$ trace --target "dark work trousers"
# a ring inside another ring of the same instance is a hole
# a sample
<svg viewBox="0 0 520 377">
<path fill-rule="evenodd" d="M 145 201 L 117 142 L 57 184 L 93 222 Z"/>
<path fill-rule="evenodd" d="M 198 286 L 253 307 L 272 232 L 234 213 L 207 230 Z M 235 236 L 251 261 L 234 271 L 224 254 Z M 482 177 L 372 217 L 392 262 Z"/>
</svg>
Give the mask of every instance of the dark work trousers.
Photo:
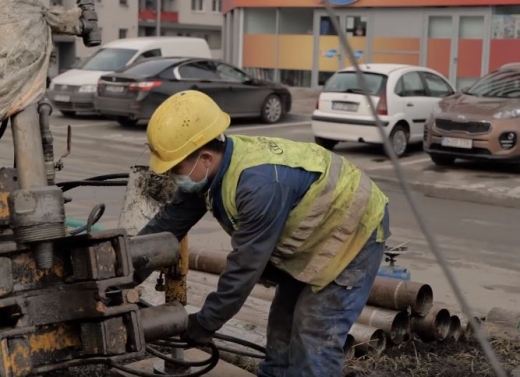
<svg viewBox="0 0 520 377">
<path fill-rule="evenodd" d="M 365 305 L 379 268 L 385 251 L 385 244 L 376 242 L 377 230 L 372 235 L 358 255 L 340 275 L 329 285 L 317 293 L 312 292 L 311 286 L 298 281 L 287 275 L 278 284 L 269 314 L 267 334 L 267 358 L 260 365 L 259 377 L 341 377 L 344 365 L 344 346 L 352 324 L 356 321 Z M 389 216 L 387 207 L 383 220 L 385 237 L 389 237 Z"/>
</svg>

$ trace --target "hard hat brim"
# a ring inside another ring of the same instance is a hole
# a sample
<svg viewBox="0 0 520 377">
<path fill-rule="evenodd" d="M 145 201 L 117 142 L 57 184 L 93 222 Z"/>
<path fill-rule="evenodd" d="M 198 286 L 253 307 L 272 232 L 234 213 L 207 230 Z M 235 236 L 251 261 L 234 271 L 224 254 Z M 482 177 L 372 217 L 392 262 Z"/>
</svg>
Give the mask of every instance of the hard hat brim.
<svg viewBox="0 0 520 377">
<path fill-rule="evenodd" d="M 186 154 L 175 160 L 171 161 L 165 161 L 161 159 L 155 154 L 151 154 L 150 161 L 150 168 L 153 172 L 157 174 L 161 174 L 165 173 L 179 164 L 198 148 L 196 148 L 188 154 Z M 229 126 L 231 122 L 230 116 L 226 112 L 221 112 L 218 120 L 214 123 L 213 127 L 209 127 L 202 132 L 206 134 L 207 142 L 208 142 L 216 138 L 224 132 Z M 203 146 L 201 145 L 199 148 Z"/>
</svg>

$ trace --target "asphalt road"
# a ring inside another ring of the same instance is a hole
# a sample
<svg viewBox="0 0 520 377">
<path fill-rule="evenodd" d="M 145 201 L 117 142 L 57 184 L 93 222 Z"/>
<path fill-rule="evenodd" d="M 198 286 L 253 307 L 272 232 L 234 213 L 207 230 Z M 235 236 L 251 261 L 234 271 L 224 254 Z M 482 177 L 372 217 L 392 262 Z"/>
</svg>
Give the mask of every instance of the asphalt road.
<svg viewBox="0 0 520 377">
<path fill-rule="evenodd" d="M 421 208 L 427 218 L 430 230 L 434 233 L 471 304 L 481 315 L 494 306 L 516 309 L 520 306 L 520 295 L 517 290 L 520 285 L 520 254 L 517 249 L 520 241 L 517 231 L 519 215 L 518 210 L 470 203 L 429 198 L 417 194 Z M 68 119 L 53 115 L 52 128 L 55 139 L 55 152 L 57 156 L 66 150 L 66 125 L 72 124 L 72 154 L 64 160 L 65 169 L 58 173 L 58 181 L 83 179 L 91 176 L 128 171 L 128 167 L 135 164 L 147 164 L 148 156 L 144 126 L 129 129 L 125 129 L 114 123 L 92 118 Z M 413 280 L 431 284 L 435 294 L 435 300 L 455 305 L 454 297 L 420 230 L 410 212 L 403 193 L 394 186 L 381 185 L 391 201 L 392 236 L 389 243 L 395 245 L 409 241 L 410 253 L 398 258 L 398 264 L 410 269 Z M 69 192 L 74 200 L 67 205 L 67 216 L 85 220 L 91 208 L 99 202 L 104 202 L 108 208 L 100 225 L 116 228 L 125 188 L 81 188 Z M 235 133 L 281 137 L 303 141 L 314 140 L 306 117 L 293 116 L 283 124 L 269 126 L 244 123 L 234 124 L 229 132 Z M 392 168 L 380 148 L 346 144 L 338 147 L 337 152 L 346 156 L 366 171 Z M 190 233 L 191 246 L 229 250 L 229 237 L 222 232 L 216 222 L 207 215 Z M 9 131 L 0 142 L 0 166 L 11 166 L 13 153 Z M 427 158 L 419 149 L 400 161 L 405 166 L 424 163 Z"/>
</svg>

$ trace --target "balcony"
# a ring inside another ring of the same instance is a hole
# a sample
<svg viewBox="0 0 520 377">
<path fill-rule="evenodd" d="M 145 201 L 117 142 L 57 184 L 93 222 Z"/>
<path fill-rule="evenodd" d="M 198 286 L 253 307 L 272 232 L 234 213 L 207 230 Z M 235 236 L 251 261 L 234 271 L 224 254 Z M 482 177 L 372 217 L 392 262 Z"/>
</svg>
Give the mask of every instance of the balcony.
<svg viewBox="0 0 520 377">
<path fill-rule="evenodd" d="M 155 23 L 157 18 L 156 11 L 153 9 L 140 9 L 139 12 L 139 21 L 146 22 L 151 22 Z M 176 23 L 178 22 L 179 18 L 178 12 L 166 11 L 162 11 L 160 16 L 161 22 L 165 22 Z"/>
</svg>

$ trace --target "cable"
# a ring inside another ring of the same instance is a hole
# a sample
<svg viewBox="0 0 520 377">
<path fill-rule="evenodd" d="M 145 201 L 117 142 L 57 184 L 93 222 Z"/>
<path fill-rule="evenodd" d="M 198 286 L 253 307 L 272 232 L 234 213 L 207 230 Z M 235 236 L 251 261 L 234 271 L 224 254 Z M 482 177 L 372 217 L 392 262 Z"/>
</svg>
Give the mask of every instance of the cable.
<svg viewBox="0 0 520 377">
<path fill-rule="evenodd" d="M 86 225 L 82 226 L 71 231 L 70 232 L 71 235 L 77 235 L 85 231 L 89 232 L 90 233 L 93 225 L 94 225 L 100 220 L 104 213 L 106 208 L 105 204 L 101 203 L 95 206 L 94 206 L 89 215 L 88 218 Z"/>
<path fill-rule="evenodd" d="M 264 354 L 266 354 L 266 349 L 263 347 L 245 340 L 226 335 L 218 333 L 215 333 L 213 338 L 229 342 L 238 344 L 255 350 L 260 352 Z"/>
<path fill-rule="evenodd" d="M 350 60 L 355 69 L 358 82 L 363 93 L 367 100 L 374 119 L 383 141 L 385 149 L 390 158 L 404 194 L 409 204 L 415 218 L 450 285 L 465 314 L 468 318 L 479 342 L 495 373 L 499 377 L 507 377 L 506 373 L 503 369 L 493 349 L 481 330 L 476 321 L 471 309 L 446 260 L 435 238 L 427 226 L 426 221 L 413 196 L 410 185 L 386 134 L 384 128 L 378 115 L 367 85 L 354 53 L 346 36 L 342 31 L 331 4 L 330 0 L 324 0 L 323 3 L 327 13 L 338 35 L 341 44 L 347 53 Z"/>
<path fill-rule="evenodd" d="M 89 178 L 84 180 L 74 181 L 68 181 L 57 183 L 56 185 L 61 188 L 63 192 L 65 192 L 78 187 L 90 186 L 103 187 L 122 186 L 126 186 L 128 183 L 129 173 L 116 173 L 114 174 L 110 174 L 97 176 Z M 121 180 L 111 181 L 115 179 L 119 179 Z"/>
<path fill-rule="evenodd" d="M 141 377 L 155 377 L 159 376 L 166 377 L 198 377 L 203 375 L 214 369 L 220 360 L 220 356 L 219 351 L 213 342 L 211 342 L 206 346 L 211 349 L 211 357 L 207 360 L 208 364 L 207 366 L 198 370 L 194 372 L 182 374 L 161 374 L 149 373 L 138 371 L 120 364 L 113 362 L 109 362 L 109 365 L 126 373 Z M 187 344 L 183 348 L 190 348 Z M 162 358 L 167 356 L 162 355 L 161 359 Z"/>
</svg>

